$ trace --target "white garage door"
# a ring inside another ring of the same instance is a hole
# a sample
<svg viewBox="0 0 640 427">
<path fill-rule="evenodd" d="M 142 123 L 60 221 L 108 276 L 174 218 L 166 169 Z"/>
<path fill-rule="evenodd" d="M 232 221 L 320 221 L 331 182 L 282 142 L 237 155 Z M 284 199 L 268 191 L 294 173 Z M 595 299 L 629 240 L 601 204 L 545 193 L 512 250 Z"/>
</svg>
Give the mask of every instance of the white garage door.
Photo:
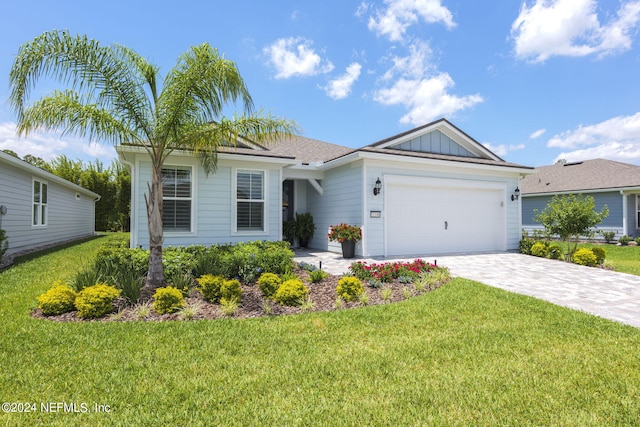
<svg viewBox="0 0 640 427">
<path fill-rule="evenodd" d="M 385 191 L 387 255 L 408 255 L 494 251 L 506 250 L 505 229 L 505 190 L 498 185 L 456 180 L 426 180 L 419 182 L 403 179 L 397 180 L 387 179 Z"/>
</svg>

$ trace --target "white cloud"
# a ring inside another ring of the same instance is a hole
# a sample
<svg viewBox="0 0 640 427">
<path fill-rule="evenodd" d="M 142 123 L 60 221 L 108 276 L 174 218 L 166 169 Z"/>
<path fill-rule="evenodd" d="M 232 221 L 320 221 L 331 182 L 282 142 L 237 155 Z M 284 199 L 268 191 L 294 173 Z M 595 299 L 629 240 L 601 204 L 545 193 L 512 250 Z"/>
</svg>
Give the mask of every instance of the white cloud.
<svg viewBox="0 0 640 427">
<path fill-rule="evenodd" d="M 603 158 L 628 162 L 633 161 L 640 162 L 640 112 L 630 116 L 620 116 L 592 125 L 585 126 L 581 125 L 575 130 L 566 131 L 554 136 L 547 142 L 547 146 L 575 150 L 562 153 L 558 158 L 565 158 L 569 161 L 575 161 L 596 158 Z"/>
<path fill-rule="evenodd" d="M 483 143 L 482 145 L 484 146 L 495 154 L 501 157 L 506 156 L 509 152 L 514 151 L 521 150 L 525 148 L 525 144 L 511 145 L 507 145 L 503 144 L 495 145 L 491 143 Z"/>
<path fill-rule="evenodd" d="M 417 126 L 444 116 L 448 116 L 484 101 L 480 95 L 459 96 L 449 93 L 455 82 L 448 73 L 436 71 L 434 66 L 430 63 L 431 51 L 427 43 L 423 42 L 418 42 L 410 46 L 410 54 L 406 57 L 391 57 L 392 67 L 381 77 L 380 81 L 385 87 L 376 90 L 373 95 L 374 100 L 384 105 L 403 105 L 410 111 L 400 119 L 400 123 L 410 123 Z"/>
<path fill-rule="evenodd" d="M 271 45 L 262 50 L 269 58 L 269 60 L 276 70 L 275 78 L 279 79 L 284 78 L 289 78 L 295 76 L 310 76 L 322 73 L 330 72 L 334 67 L 330 61 L 322 59 L 315 51 L 312 47 L 312 41 L 299 37 L 292 37 L 284 39 L 279 39 Z"/>
<path fill-rule="evenodd" d="M 348 66 L 345 73 L 337 78 L 329 82 L 329 83 L 325 88 L 327 95 L 336 100 L 346 98 L 351 92 L 351 88 L 358 79 L 360 75 L 362 66 L 359 63 L 355 62 Z"/>
<path fill-rule="evenodd" d="M 427 23 L 432 23 L 443 22 L 448 29 L 456 26 L 451 11 L 441 4 L 441 0 L 385 0 L 386 10 L 375 10 L 375 16 L 370 16 L 368 24 L 368 28 L 380 35 L 386 36 L 392 41 L 402 41 L 407 30 L 411 25 L 415 24 L 421 19 Z M 357 15 L 359 16 L 366 12 L 370 7 L 367 3 L 362 3 L 358 9 Z"/>
<path fill-rule="evenodd" d="M 547 130 L 543 128 L 534 132 L 530 135 L 530 139 L 534 139 L 538 138 L 543 135 L 546 131 Z"/>
<path fill-rule="evenodd" d="M 515 43 L 515 55 L 522 59 L 529 59 L 535 62 L 543 62 L 553 56 L 584 56 L 594 54 L 602 56 L 630 49 L 632 43 L 630 35 L 640 20 L 640 0 L 629 1 L 622 4 L 617 13 L 617 17 L 604 25 L 600 23 L 597 13 L 597 4 L 595 0 L 535 0 L 534 4 L 530 6 L 523 2 L 519 15 L 513 23 L 511 29 L 511 35 Z"/>
<path fill-rule="evenodd" d="M 115 150 L 112 146 L 99 144 L 94 142 L 89 143 L 85 140 L 73 137 L 66 136 L 62 136 L 58 133 L 53 132 L 41 133 L 32 133 L 25 137 L 18 137 L 16 134 L 16 124 L 11 122 L 0 123 L 0 150 L 8 149 L 17 153 L 21 158 L 28 154 L 38 157 L 48 161 L 52 159 L 59 154 L 63 154 L 72 159 L 79 159 L 85 161 L 93 161 L 97 159 L 108 165 L 116 156 Z"/>
</svg>

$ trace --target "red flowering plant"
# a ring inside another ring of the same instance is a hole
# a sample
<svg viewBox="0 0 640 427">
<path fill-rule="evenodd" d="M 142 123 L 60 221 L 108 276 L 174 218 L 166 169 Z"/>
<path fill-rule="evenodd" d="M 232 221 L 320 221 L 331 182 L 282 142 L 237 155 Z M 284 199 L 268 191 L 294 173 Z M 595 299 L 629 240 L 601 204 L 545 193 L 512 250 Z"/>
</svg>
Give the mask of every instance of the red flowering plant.
<svg viewBox="0 0 640 427">
<path fill-rule="evenodd" d="M 416 277 L 422 272 L 428 272 L 436 267 L 420 259 L 416 259 L 411 262 L 400 262 L 373 264 L 370 265 L 365 262 L 360 261 L 352 263 L 349 268 L 352 274 L 362 280 L 367 281 L 373 279 L 388 283 L 400 277 Z"/>
<path fill-rule="evenodd" d="M 359 226 L 345 224 L 344 222 L 340 224 L 330 226 L 330 231 L 328 234 L 329 241 L 337 241 L 341 243 L 345 241 L 352 240 L 357 242 L 362 239 L 362 234 L 361 230 Z"/>
</svg>

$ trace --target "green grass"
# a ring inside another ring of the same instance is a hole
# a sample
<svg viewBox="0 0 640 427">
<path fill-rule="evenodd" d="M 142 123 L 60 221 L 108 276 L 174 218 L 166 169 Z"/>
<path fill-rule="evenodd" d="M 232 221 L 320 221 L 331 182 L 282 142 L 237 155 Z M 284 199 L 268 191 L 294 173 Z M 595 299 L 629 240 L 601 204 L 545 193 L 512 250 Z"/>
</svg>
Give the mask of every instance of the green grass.
<svg viewBox="0 0 640 427">
<path fill-rule="evenodd" d="M 35 300 L 56 278 L 69 278 L 79 267 L 79 259 L 90 257 L 106 237 L 31 259 L 0 274 L 0 401 L 37 403 L 37 413 L 0 413 L 0 425 L 19 426 L 45 425 L 140 426 L 177 425 L 389 425 L 637 425 L 640 420 L 640 330 L 458 278 L 438 290 L 401 303 L 335 312 L 240 320 L 109 323 L 100 322 L 60 323 L 30 318 L 29 311 L 36 305 Z M 40 402 L 84 403 L 92 413 L 41 413 Z M 110 413 L 93 412 L 94 404 L 109 405 Z"/>
<path fill-rule="evenodd" d="M 606 252 L 606 262 L 613 267 L 615 271 L 627 273 L 636 275 L 640 275 L 640 246 L 627 246 L 605 245 L 600 245 L 600 247 L 604 248 Z M 593 247 L 593 244 L 583 244 L 579 247 Z"/>
</svg>

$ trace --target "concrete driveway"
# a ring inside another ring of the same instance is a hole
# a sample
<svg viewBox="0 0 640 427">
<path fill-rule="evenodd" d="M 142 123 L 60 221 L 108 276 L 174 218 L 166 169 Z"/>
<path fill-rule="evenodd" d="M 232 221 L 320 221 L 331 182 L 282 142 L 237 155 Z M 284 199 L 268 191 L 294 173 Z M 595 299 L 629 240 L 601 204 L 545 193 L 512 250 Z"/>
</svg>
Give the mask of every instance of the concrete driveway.
<svg viewBox="0 0 640 427">
<path fill-rule="evenodd" d="M 513 292 L 530 296 L 640 328 L 640 276 L 626 274 L 595 268 L 585 267 L 559 261 L 545 259 L 514 253 L 482 254 L 434 256 L 419 257 L 425 260 L 449 268 L 453 276 L 466 278 Z M 321 262 L 323 270 L 335 274 L 341 274 L 348 271 L 348 267 L 353 260 L 344 260 L 339 254 L 323 252 L 296 252 L 296 260 L 307 262 L 316 266 Z M 354 259 L 374 263 L 413 260 L 414 257 L 389 259 L 375 258 Z"/>
</svg>

